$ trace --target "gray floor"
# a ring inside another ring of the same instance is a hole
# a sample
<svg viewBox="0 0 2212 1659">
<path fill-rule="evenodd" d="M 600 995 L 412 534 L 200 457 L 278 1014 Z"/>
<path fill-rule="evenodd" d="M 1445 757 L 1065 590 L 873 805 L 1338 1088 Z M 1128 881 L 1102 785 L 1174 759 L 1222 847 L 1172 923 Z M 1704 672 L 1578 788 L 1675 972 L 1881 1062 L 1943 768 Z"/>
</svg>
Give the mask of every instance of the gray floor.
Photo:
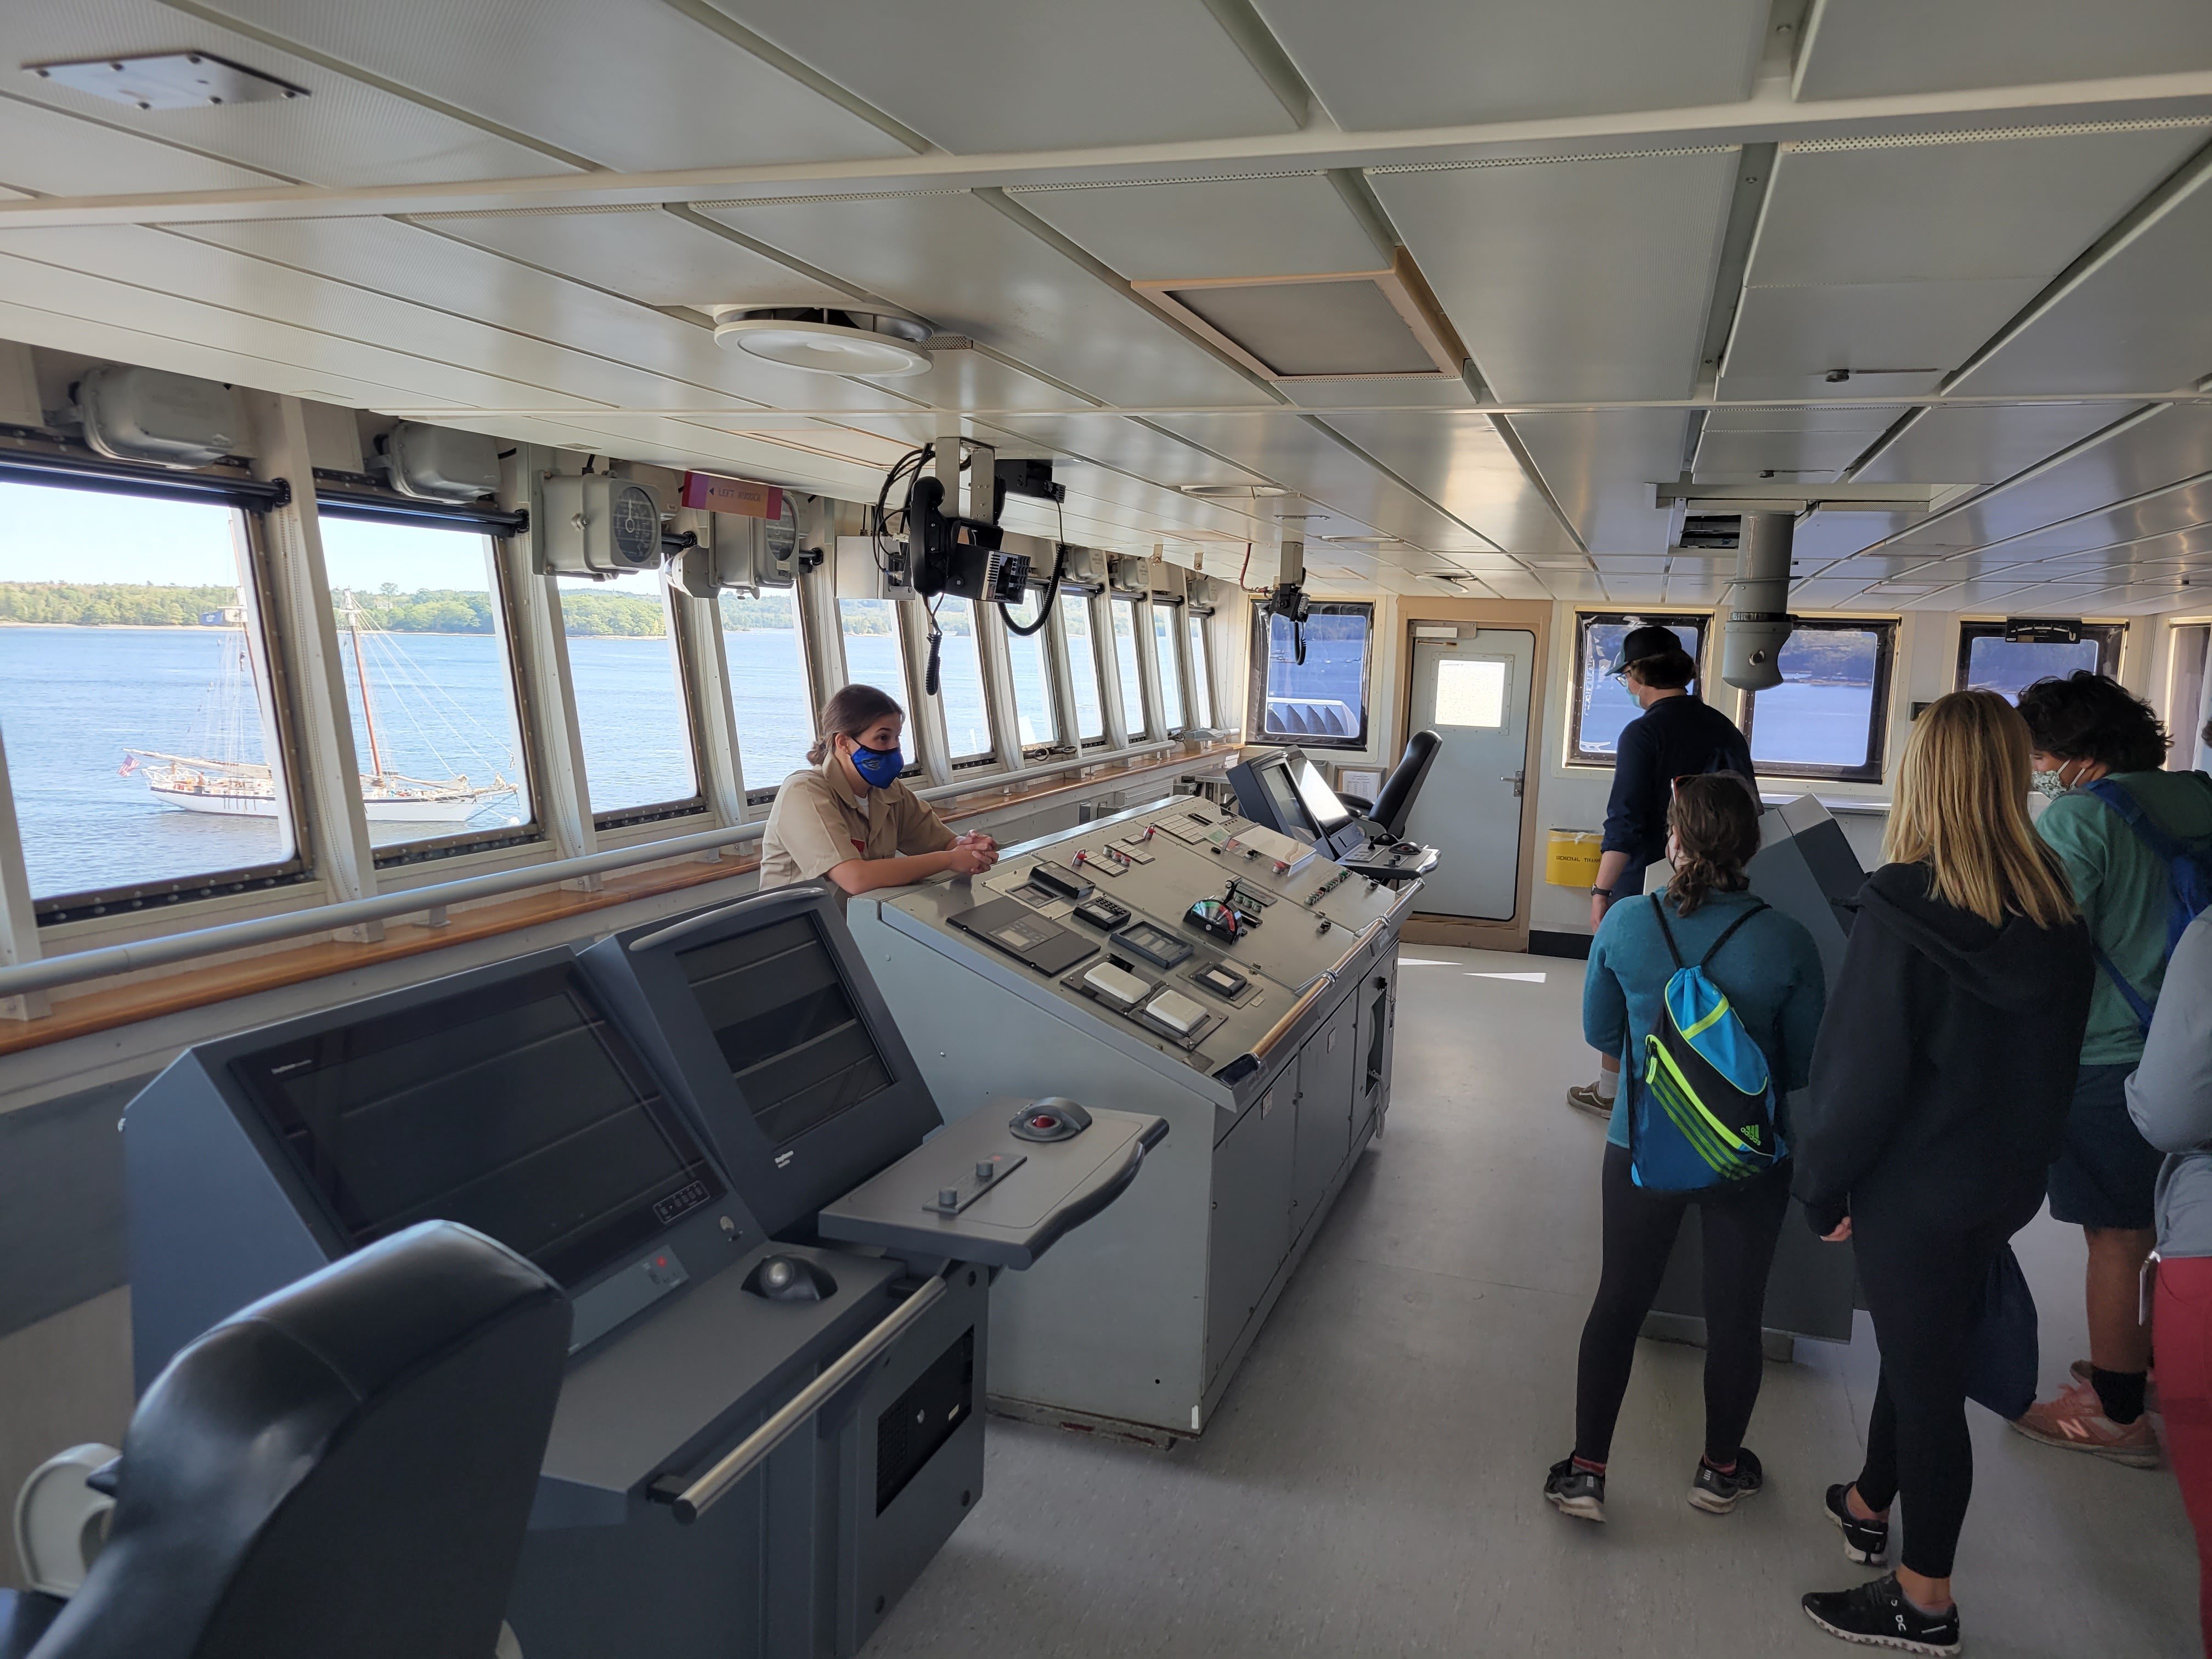
<svg viewBox="0 0 2212 1659">
<path fill-rule="evenodd" d="M 1596 1167 L 1603 1126 L 1565 1109 L 1559 1091 L 1589 1067 L 1578 1040 L 1579 963 L 1411 946 L 1400 1025 L 1395 1096 L 1386 1144 L 1366 1157 L 1203 1438 L 1162 1454 L 994 1419 L 985 1499 L 870 1645 L 870 1659 L 1281 1654 L 1836 1655 L 1849 1650 L 1814 1630 L 1796 1607 L 1798 1594 L 1856 1580 L 1818 1504 L 1824 1484 L 1855 1474 L 1875 1357 L 1865 1319 L 1850 1347 L 1801 1343 L 1796 1364 L 1771 1364 L 1749 1441 L 1767 1466 L 1769 1490 L 1731 1518 L 1704 1517 L 1683 1502 L 1699 1448 L 1698 1352 L 1644 1342 L 1615 1445 L 1606 1527 L 1565 1521 L 1539 1496 L 1544 1468 L 1570 1447 L 1574 1348 L 1595 1275 Z M 1975 1408 L 1978 1486 L 1956 1573 L 1967 1647 L 1978 1656 L 2183 1656 L 2195 1653 L 2196 1568 L 2189 1528 L 2172 1479 L 2031 1444 Z M 2044 1218 L 2022 1237 L 2021 1254 L 2042 1307 L 2046 1385 L 2083 1352 L 2080 1238 Z M 1474 976 L 1542 972 L 1542 984 Z"/>
</svg>

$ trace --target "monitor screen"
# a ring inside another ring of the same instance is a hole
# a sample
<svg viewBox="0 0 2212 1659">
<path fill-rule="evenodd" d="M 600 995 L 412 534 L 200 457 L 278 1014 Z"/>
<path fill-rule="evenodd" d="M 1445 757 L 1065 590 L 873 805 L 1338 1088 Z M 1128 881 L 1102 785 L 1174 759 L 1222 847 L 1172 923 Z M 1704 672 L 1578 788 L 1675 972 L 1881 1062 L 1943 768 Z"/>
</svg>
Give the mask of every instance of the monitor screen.
<svg viewBox="0 0 2212 1659">
<path fill-rule="evenodd" d="M 677 957 L 753 1118 L 771 1146 L 781 1147 L 890 1085 L 892 1078 L 866 1024 L 860 1018 L 827 945 L 810 917 L 802 916 L 677 953 Z"/>
<path fill-rule="evenodd" d="M 1253 763 L 1253 773 L 1265 793 L 1278 822 L 1272 826 L 1279 832 L 1313 840 L 1321 833 L 1299 795 L 1286 758 L 1276 755 Z"/>
<path fill-rule="evenodd" d="M 428 1218 L 461 1222 L 506 1243 L 571 1288 L 725 1190 L 678 1115 L 653 1086 L 647 1067 L 604 1015 L 575 968 L 557 963 L 433 1003 L 317 1032 L 237 1058 L 234 1070 L 309 1186 L 317 1192 L 354 1249 Z"/>
<path fill-rule="evenodd" d="M 1301 755 L 1290 757 L 1291 771 L 1298 793 L 1320 834 L 1326 836 L 1348 822 L 1352 815 L 1312 761 Z"/>
</svg>

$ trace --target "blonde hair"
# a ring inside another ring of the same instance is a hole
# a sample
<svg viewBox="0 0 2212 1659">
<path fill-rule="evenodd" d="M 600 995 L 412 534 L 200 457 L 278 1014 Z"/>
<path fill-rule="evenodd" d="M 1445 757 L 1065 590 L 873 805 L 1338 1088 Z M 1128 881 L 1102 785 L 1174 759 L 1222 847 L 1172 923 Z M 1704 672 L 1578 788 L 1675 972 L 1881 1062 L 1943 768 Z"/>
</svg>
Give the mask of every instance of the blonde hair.
<svg viewBox="0 0 2212 1659">
<path fill-rule="evenodd" d="M 1949 693 L 1930 704 L 1912 726 L 1885 839 L 1884 855 L 1889 861 L 1929 864 L 1933 896 L 1998 926 L 2008 908 L 2045 928 L 2073 920 L 2079 914 L 2061 865 L 2035 834 L 2028 817 L 2030 734 L 2026 722 L 2013 706 L 1995 692 L 1976 690 Z"/>
</svg>

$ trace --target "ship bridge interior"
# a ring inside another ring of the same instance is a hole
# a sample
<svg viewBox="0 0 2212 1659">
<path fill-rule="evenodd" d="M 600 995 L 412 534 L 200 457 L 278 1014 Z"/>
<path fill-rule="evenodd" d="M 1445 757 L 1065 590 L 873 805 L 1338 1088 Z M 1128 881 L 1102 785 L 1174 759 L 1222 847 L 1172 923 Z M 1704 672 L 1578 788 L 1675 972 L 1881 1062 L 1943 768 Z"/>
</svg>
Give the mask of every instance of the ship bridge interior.
<svg viewBox="0 0 2212 1659">
<path fill-rule="evenodd" d="M 984 1656 L 1819 1653 L 1796 1597 L 1846 1573 L 1820 1494 L 1858 1466 L 1879 1360 L 1849 1254 L 1790 1219 L 1766 1310 L 1757 1513 L 1694 1514 L 1703 1330 L 1694 1256 L 1677 1252 L 1623 1412 L 1609 1528 L 1576 1527 L 1545 1502 L 1601 1256 L 1601 1126 L 1560 1101 L 1595 1069 L 1579 1018 L 1600 843 L 1632 700 L 1611 672 L 1632 629 L 1669 626 L 1750 746 L 1770 843 L 1799 846 L 1834 976 L 1858 877 L 1878 867 L 1913 722 L 1944 694 L 2094 670 L 2149 703 L 2183 772 L 2212 761 L 2212 17 L 2201 0 L 18 0 L 0 9 L 0 1493 L 44 1491 L 0 1582 L 43 1620 L 4 1659 L 88 1654 L 134 1592 L 84 1449 L 125 1445 L 169 1354 L 251 1300 L 384 1249 L 360 1147 L 283 1091 L 281 1054 L 416 1055 L 452 1114 L 512 1095 L 511 1130 L 585 1086 L 527 1058 L 525 988 L 572 1012 L 683 1166 L 601 1259 L 516 1243 L 577 1316 L 538 1494 L 461 1627 L 521 1655 Z M 1973 1650 L 2022 1658 L 2196 1652 L 2191 1530 L 2175 1477 L 2034 1444 L 1972 1407 L 1978 1484 L 1957 1569 Z M 819 875 L 801 917 L 778 804 L 820 783 L 823 708 L 850 684 L 888 693 L 913 810 L 999 860 L 860 891 Z M 2040 1315 L 2040 1395 L 2088 1348 L 2082 1231 L 2042 1214 L 2015 1244 Z M 806 1083 L 772 1108 L 718 996 L 814 1044 Z M 1061 1181 L 1050 1217 L 981 1238 L 993 1180 Z M 422 1183 L 471 1134 L 431 1113 L 386 1153 Z M 823 958 L 763 974 L 733 917 L 775 915 Z M 497 1231 L 459 1176 L 405 1215 Z M 582 1166 L 526 1189 L 549 1215 L 591 1186 Z M 911 1174 L 969 1129 L 976 1170 Z M 652 1413 L 727 1385 L 681 1434 Z M 756 1103 L 744 1139 L 714 1115 L 731 1088 Z M 1027 1139 L 1030 1102 L 1082 1108 Z M 1384 794 L 1419 732 L 1443 742 Z"/>
</svg>

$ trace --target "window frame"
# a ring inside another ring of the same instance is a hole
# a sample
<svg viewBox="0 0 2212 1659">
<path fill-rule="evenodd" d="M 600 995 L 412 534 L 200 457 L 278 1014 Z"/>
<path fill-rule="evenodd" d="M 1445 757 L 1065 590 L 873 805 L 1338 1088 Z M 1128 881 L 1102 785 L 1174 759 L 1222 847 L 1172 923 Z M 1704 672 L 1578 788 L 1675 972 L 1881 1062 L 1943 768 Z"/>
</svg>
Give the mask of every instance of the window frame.
<svg viewBox="0 0 2212 1659">
<path fill-rule="evenodd" d="M 520 824 L 383 844 L 372 848 L 372 867 L 379 872 L 407 868 L 460 856 L 537 844 L 547 839 L 542 811 L 539 750 L 516 642 L 519 622 L 511 601 L 506 559 L 500 557 L 502 532 L 489 524 L 476 528 L 487 566 L 489 593 L 496 621 L 494 636 L 504 657 L 510 702 L 514 714 L 517 761 L 532 811 Z M 441 522 L 400 512 L 385 514 L 371 511 L 356 503 L 332 518 L 435 529 L 442 533 L 469 535 L 468 524 Z"/>
<path fill-rule="evenodd" d="M 1804 632 L 1871 632 L 1876 636 L 1875 661 L 1867 733 L 1867 760 L 1857 766 L 1838 767 L 1805 763 L 1762 763 L 1753 752 L 1754 769 L 1761 779 L 1768 777 L 1880 784 L 1885 776 L 1898 623 L 1894 618 L 1824 617 L 1801 619 L 1793 627 L 1791 637 Z M 1753 743 L 1756 691 L 1743 692 L 1740 723 L 1748 746 Z"/>
<path fill-rule="evenodd" d="M 1266 711 L 1273 617 L 1263 605 L 1251 605 L 1253 629 L 1248 687 L 1248 718 L 1243 741 L 1246 746 L 1261 748 L 1293 748 L 1364 752 L 1369 749 L 1373 735 L 1373 685 L 1376 666 L 1376 604 L 1371 601 L 1313 601 L 1308 616 L 1360 614 L 1366 620 L 1366 647 L 1363 656 L 1360 690 L 1360 723 L 1355 736 L 1337 738 L 1310 734 L 1270 733 L 1266 727 Z"/>
<path fill-rule="evenodd" d="M 1583 749 L 1581 738 L 1589 688 L 1584 682 L 1582 668 L 1590 629 L 1597 626 L 1691 625 L 1696 632 L 1697 644 L 1692 653 L 1700 671 L 1691 688 L 1701 690 L 1707 649 L 1714 619 L 1711 611 L 1577 611 L 1573 651 L 1568 664 L 1570 680 L 1565 748 L 1565 765 L 1611 770 L 1616 765 L 1616 753 Z"/>
<path fill-rule="evenodd" d="M 243 628 L 257 679 L 257 694 L 266 694 L 278 752 L 270 761 L 284 781 L 284 807 L 293 841 L 292 856 L 278 862 L 234 867 L 166 880 L 136 883 L 31 897 L 33 923 L 40 929 L 126 914 L 166 910 L 172 907 L 303 884 L 320 879 L 307 817 L 297 707 L 268 553 L 266 506 L 257 501 L 222 499 L 231 514 L 237 545 Z M 72 478 L 52 484 L 94 497 L 113 495 L 193 501 L 207 498 L 148 489 L 107 489 Z M 45 484 L 44 479 L 9 478 L 9 482 Z M 10 856 L 22 859 L 20 835 Z"/>
<path fill-rule="evenodd" d="M 1028 637 L 1016 635 L 1002 611 L 1001 625 L 1008 655 L 1009 678 L 1006 695 L 1015 722 L 1012 746 L 1025 763 L 1042 762 L 1071 745 L 1062 734 L 1069 728 L 1072 709 L 1063 709 L 1054 659 L 1054 638 L 1064 628 L 1055 596 L 1053 611 L 1043 624 Z M 1020 740 L 1020 721 L 1025 711 L 1018 682 L 1012 673 L 1014 653 L 1033 645 L 1040 658 L 1046 714 L 1055 732 L 1050 739 L 1026 744 Z M 1050 586 L 1048 580 L 1032 577 L 1025 586 L 1024 605 L 1039 607 Z"/>
<path fill-rule="evenodd" d="M 678 597 L 666 570 L 660 574 L 660 595 L 665 636 L 672 653 L 673 675 L 682 706 L 683 728 L 689 742 L 695 787 L 691 796 L 603 811 L 594 805 L 592 816 L 594 830 L 602 833 L 706 814 L 712 809 L 708 796 L 703 732 L 693 695 L 695 678 L 688 647 L 675 608 Z M 577 584 L 564 588 L 557 577 L 555 583 L 555 613 L 562 631 L 564 656 L 568 640 L 565 610 L 560 602 L 563 592 L 590 590 Z M 579 741 L 576 760 L 583 769 L 586 791 L 591 786 L 590 760 Z M 572 706 L 577 699 L 572 666 L 564 686 Z"/>
<path fill-rule="evenodd" d="M 2100 647 L 2096 672 L 2117 679 L 2124 648 L 2127 625 L 2124 622 L 2085 623 L 2080 624 L 2083 638 L 2095 638 Z M 1967 689 L 1972 646 L 1976 640 L 2003 636 L 2005 621 L 1978 618 L 1961 620 L 1955 661 L 1953 690 Z"/>
</svg>

